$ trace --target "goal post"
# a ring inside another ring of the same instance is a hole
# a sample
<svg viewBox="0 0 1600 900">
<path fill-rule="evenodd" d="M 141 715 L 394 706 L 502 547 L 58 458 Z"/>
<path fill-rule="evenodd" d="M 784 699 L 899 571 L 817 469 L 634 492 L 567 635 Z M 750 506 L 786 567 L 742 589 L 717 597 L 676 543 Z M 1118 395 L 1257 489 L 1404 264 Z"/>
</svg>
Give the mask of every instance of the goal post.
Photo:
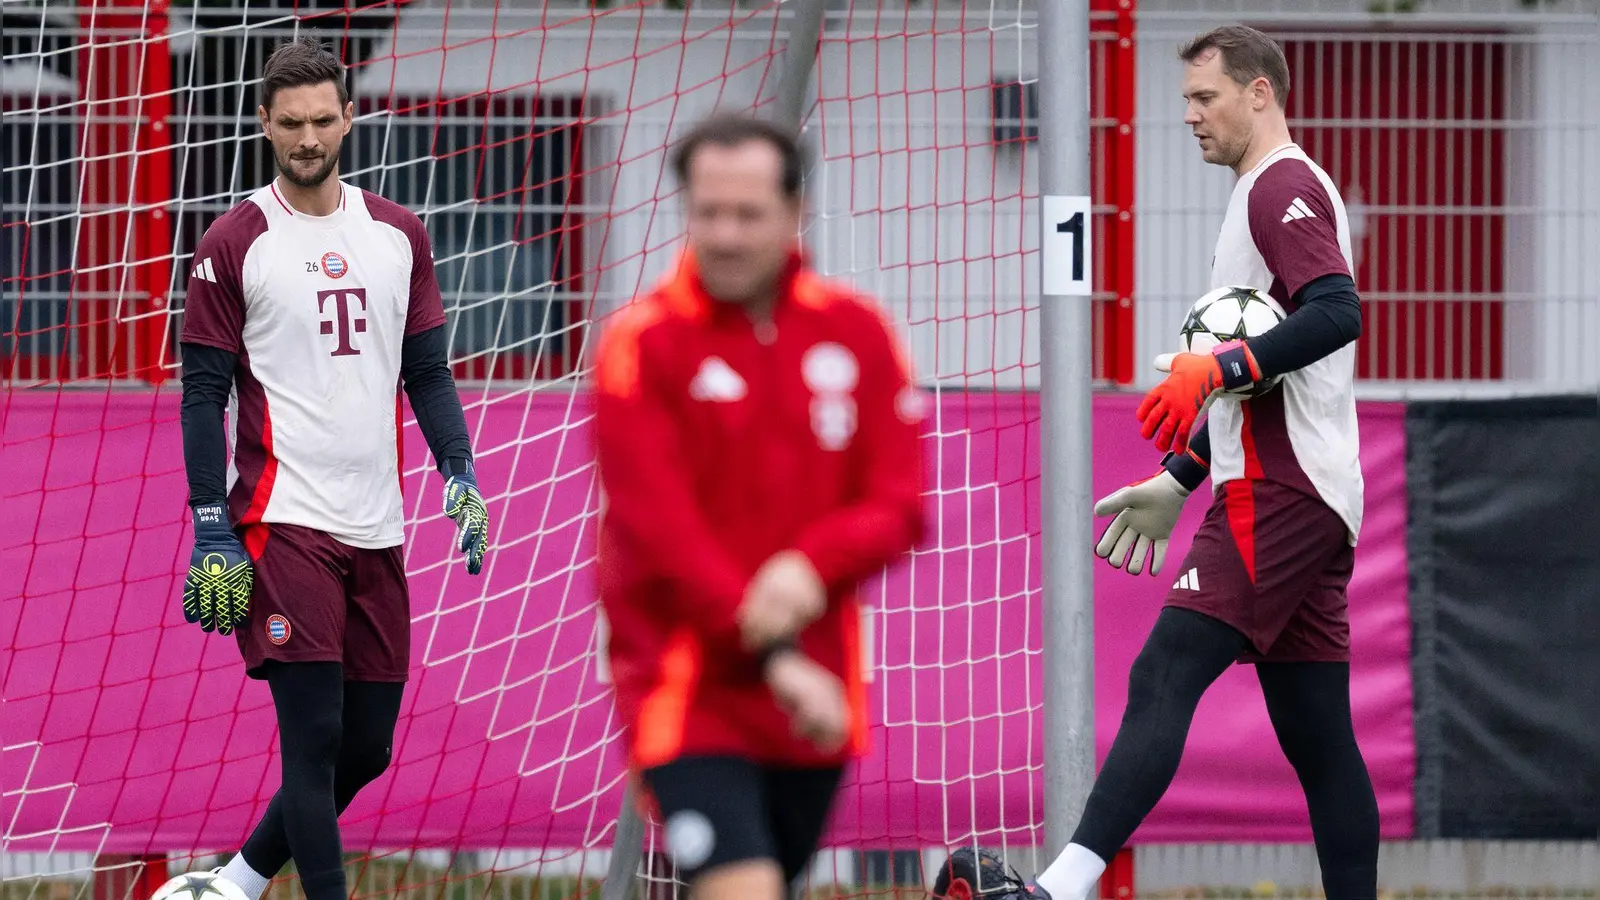
<svg viewBox="0 0 1600 900">
<path fill-rule="evenodd" d="M 1094 460 L 1093 423 L 1094 344 L 1092 298 L 1095 290 L 1093 241 L 1095 233 L 1090 173 L 1089 0 L 1065 0 L 1040 4 L 1038 49 L 1040 197 L 1040 377 L 1042 546 L 1054 548 L 1043 568 L 1044 752 L 1045 858 L 1064 849 L 1086 801 L 1095 776 L 1094 611 L 1093 557 L 1089 555 Z"/>
<path fill-rule="evenodd" d="M 0 452 L 10 472 L 0 530 L 6 721 L 0 764 L 7 880 L 33 892 L 145 895 L 162 874 L 218 865 L 242 843 L 278 783 L 270 697 L 240 675 L 236 648 L 183 622 L 175 603 L 190 540 L 178 420 L 184 292 L 195 242 L 209 223 L 274 174 L 253 113 L 260 64 L 276 42 L 308 33 L 334 44 L 347 61 L 358 118 L 342 155 L 342 176 L 416 210 L 430 231 L 450 322 L 451 348 L 495 531 L 484 577 L 469 580 L 452 557 L 427 450 L 407 413 L 404 446 L 406 565 L 413 596 L 413 667 L 391 767 L 342 817 L 353 891 L 554 897 L 627 888 L 607 871 L 633 872 L 649 892 L 671 891 L 671 873 L 615 850 L 658 846 L 652 822 L 631 820 L 603 663 L 593 592 L 594 469 L 587 450 L 586 347 L 613 310 L 666 271 L 682 236 L 665 150 L 686 123 L 718 107 L 754 109 L 798 124 L 813 151 L 806 238 L 820 269 L 875 294 L 905 336 L 935 410 L 927 440 L 935 535 L 910 558 L 865 584 L 875 752 L 854 771 L 810 883 L 854 896 L 923 878 L 944 849 L 970 842 L 1021 852 L 1039 842 L 1037 505 L 1038 339 L 1033 153 L 1034 13 L 1009 2 L 890 5 L 707 0 L 679 10 L 657 2 L 411 3 L 343 9 L 108 2 L 7 4 L 3 64 L 6 211 L 0 345 L 7 371 Z M 291 870 L 274 885 L 275 898 L 295 888 Z"/>
</svg>

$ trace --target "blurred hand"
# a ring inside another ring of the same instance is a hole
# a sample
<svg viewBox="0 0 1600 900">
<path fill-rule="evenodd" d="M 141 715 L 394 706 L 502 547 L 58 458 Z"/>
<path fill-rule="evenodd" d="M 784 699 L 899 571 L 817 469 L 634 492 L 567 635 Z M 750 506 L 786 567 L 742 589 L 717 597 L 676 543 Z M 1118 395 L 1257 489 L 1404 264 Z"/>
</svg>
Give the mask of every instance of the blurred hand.
<svg viewBox="0 0 1600 900">
<path fill-rule="evenodd" d="M 793 637 L 822 614 L 826 607 L 827 598 L 825 585 L 808 558 L 798 551 L 783 551 L 772 556 L 757 572 L 747 587 L 737 616 L 744 648 L 753 653 L 776 642 Z"/>
<path fill-rule="evenodd" d="M 790 716 L 792 731 L 796 736 L 809 741 L 822 753 L 834 753 L 843 747 L 849 731 L 849 710 L 842 681 L 831 672 L 797 651 L 787 650 L 774 655 L 767 663 L 766 679 L 780 706 Z"/>
</svg>

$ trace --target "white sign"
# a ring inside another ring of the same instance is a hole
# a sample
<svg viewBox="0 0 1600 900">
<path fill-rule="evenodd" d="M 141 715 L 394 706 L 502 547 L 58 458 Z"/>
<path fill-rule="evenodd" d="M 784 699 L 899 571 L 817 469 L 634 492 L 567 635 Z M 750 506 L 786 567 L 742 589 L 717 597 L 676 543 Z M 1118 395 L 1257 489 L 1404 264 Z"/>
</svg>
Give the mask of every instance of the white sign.
<svg viewBox="0 0 1600 900">
<path fill-rule="evenodd" d="M 1089 296 L 1092 291 L 1092 223 L 1090 198 L 1086 196 L 1043 196 L 1041 200 L 1041 215 L 1042 293 L 1046 296 Z"/>
</svg>

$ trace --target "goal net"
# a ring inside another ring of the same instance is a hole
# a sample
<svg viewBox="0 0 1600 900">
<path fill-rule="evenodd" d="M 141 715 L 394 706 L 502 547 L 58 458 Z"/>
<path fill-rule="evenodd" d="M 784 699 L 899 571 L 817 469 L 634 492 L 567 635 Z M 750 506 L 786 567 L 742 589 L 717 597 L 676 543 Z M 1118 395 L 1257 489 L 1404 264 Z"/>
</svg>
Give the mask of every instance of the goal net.
<svg viewBox="0 0 1600 900">
<path fill-rule="evenodd" d="M 255 117 L 259 67 L 277 41 L 310 33 L 332 43 L 347 63 L 357 122 L 343 149 L 342 177 L 417 211 L 432 238 L 460 387 L 494 529 L 484 574 L 470 578 L 452 553 L 431 458 L 408 413 L 404 461 L 413 663 L 390 768 L 341 818 L 353 895 L 440 900 L 549 900 L 595 894 L 617 862 L 631 896 L 672 897 L 680 887 L 653 824 L 627 835 L 626 788 L 594 594 L 595 472 L 589 451 L 588 348 L 611 314 L 667 271 L 681 245 L 678 194 L 664 159 L 676 135 L 713 108 L 777 112 L 796 97 L 808 152 L 806 239 L 818 268 L 876 295 L 901 331 L 932 404 L 926 439 L 932 529 L 915 554 L 865 584 L 873 752 L 852 769 L 807 885 L 815 896 L 922 895 L 950 847 L 978 845 L 1002 851 L 1025 877 L 1036 869 L 1044 819 L 1041 568 L 1040 539 L 1037 6 L 1033 0 L 829 1 L 814 52 L 795 23 L 811 0 L 426 0 L 350 3 L 333 0 L 25 0 L 0 4 L 0 647 L 0 900 L 142 900 L 170 874 L 220 865 L 240 846 L 279 782 L 277 736 L 266 686 L 243 678 L 235 644 L 185 624 L 177 603 L 191 542 L 179 427 L 182 316 L 194 246 L 207 224 L 275 175 Z M 1227 185 L 1187 180 L 1193 158 L 1164 86 L 1134 78 L 1191 30 L 1177 3 L 1153 4 L 1137 35 L 1129 0 L 1092 0 L 1090 43 L 1095 375 L 1103 385 L 1138 383 L 1205 266 Z M 1512 378 L 1511 361 L 1495 355 L 1508 282 L 1461 233 L 1450 167 L 1438 167 L 1427 189 L 1369 193 L 1367 215 L 1393 256 L 1411 220 L 1436 223 L 1415 271 L 1367 260 L 1380 305 L 1360 365 L 1370 379 Z M 1134 863 L 1145 896 L 1304 896 L 1318 881 L 1292 770 L 1254 768 L 1201 738 L 1202 751 L 1141 839 Z M 1402 842 L 1385 847 L 1385 889 L 1397 895 L 1534 885 L 1545 896 L 1592 897 L 1600 866 L 1594 843 L 1420 846 Z M 1129 605 L 1101 578 L 1097 640 L 1116 643 L 1097 676 L 1097 742 L 1103 755 L 1122 709 L 1124 678 L 1159 585 Z M 1336 164 L 1433 144 L 1348 141 L 1338 120 L 1416 119 L 1409 111 L 1309 100 L 1293 111 Z M 1594 316 L 1578 301 L 1582 252 L 1538 258 L 1565 304 L 1548 329 L 1568 350 Z M 1297 77 L 1355 85 L 1361 53 L 1324 46 L 1321 32 L 1290 45 Z M 1096 459 L 1097 483 L 1147 465 L 1143 446 Z M 1141 198 L 1140 333 L 1133 334 L 1135 175 Z M 1561 378 L 1593 372 L 1593 359 L 1576 352 L 1517 356 L 1564 360 Z M 1379 753 L 1410 738 L 1378 717 Z M 1463 282 L 1483 296 L 1425 307 Z M 278 900 L 298 895 L 292 866 L 271 889 Z M 1467 106 L 1438 132 L 1477 127 Z M 1468 201 L 1500 208 L 1488 188 Z M 1410 811 L 1385 802 L 1386 824 Z M 1349 85 L 1326 97 L 1367 97 Z"/>
<path fill-rule="evenodd" d="M 254 114 L 261 62 L 279 40 L 310 33 L 333 43 L 349 65 L 356 124 L 343 149 L 342 177 L 416 210 L 432 237 L 456 369 L 493 525 L 484 574 L 469 578 L 453 554 L 428 451 L 409 418 L 404 438 L 407 570 L 413 599 L 413 665 L 390 768 L 341 818 L 356 895 L 554 897 L 586 895 L 606 874 L 625 787 L 594 594 L 595 471 L 589 454 L 585 351 L 609 314 L 664 273 L 681 245 L 677 189 L 663 163 L 674 136 L 713 108 L 773 110 L 801 59 L 809 243 L 818 267 L 877 295 L 900 328 L 935 404 L 928 439 L 932 535 L 912 558 L 866 584 L 875 748 L 848 779 L 810 885 L 851 894 L 897 884 L 920 891 L 947 847 L 969 844 L 1024 851 L 1041 839 L 1038 441 L 1033 129 L 1033 15 L 1011 2 L 829 5 L 814 61 L 789 49 L 796 2 L 621 2 L 334 4 L 99 3 L 6 3 L 4 49 L 4 405 L 5 514 L 0 534 L 6 715 L 0 769 L 7 897 L 143 897 L 167 875 L 221 864 L 244 840 L 279 782 L 276 728 L 266 686 L 243 678 L 234 642 L 184 624 L 177 602 L 190 541 L 179 419 L 183 301 L 195 244 L 209 222 L 275 175 Z M 675 886 L 650 827 L 635 881 L 656 895 Z M 296 891 L 291 867 L 272 890 Z"/>
</svg>

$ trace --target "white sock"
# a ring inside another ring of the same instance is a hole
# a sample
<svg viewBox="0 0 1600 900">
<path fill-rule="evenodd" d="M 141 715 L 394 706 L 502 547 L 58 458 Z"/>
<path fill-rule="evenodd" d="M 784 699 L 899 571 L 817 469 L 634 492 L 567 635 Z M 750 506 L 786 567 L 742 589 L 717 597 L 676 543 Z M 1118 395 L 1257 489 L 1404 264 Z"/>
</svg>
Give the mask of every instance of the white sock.
<svg viewBox="0 0 1600 900">
<path fill-rule="evenodd" d="M 1037 877 L 1036 883 L 1051 895 L 1052 900 L 1092 900 L 1091 896 L 1108 863 L 1087 848 L 1074 843 L 1068 845 L 1049 867 Z"/>
<path fill-rule="evenodd" d="M 236 854 L 220 871 L 219 875 L 237 886 L 252 900 L 260 900 L 270 883 L 270 876 L 263 875 L 253 870 L 245 861 L 242 854 Z"/>
</svg>

